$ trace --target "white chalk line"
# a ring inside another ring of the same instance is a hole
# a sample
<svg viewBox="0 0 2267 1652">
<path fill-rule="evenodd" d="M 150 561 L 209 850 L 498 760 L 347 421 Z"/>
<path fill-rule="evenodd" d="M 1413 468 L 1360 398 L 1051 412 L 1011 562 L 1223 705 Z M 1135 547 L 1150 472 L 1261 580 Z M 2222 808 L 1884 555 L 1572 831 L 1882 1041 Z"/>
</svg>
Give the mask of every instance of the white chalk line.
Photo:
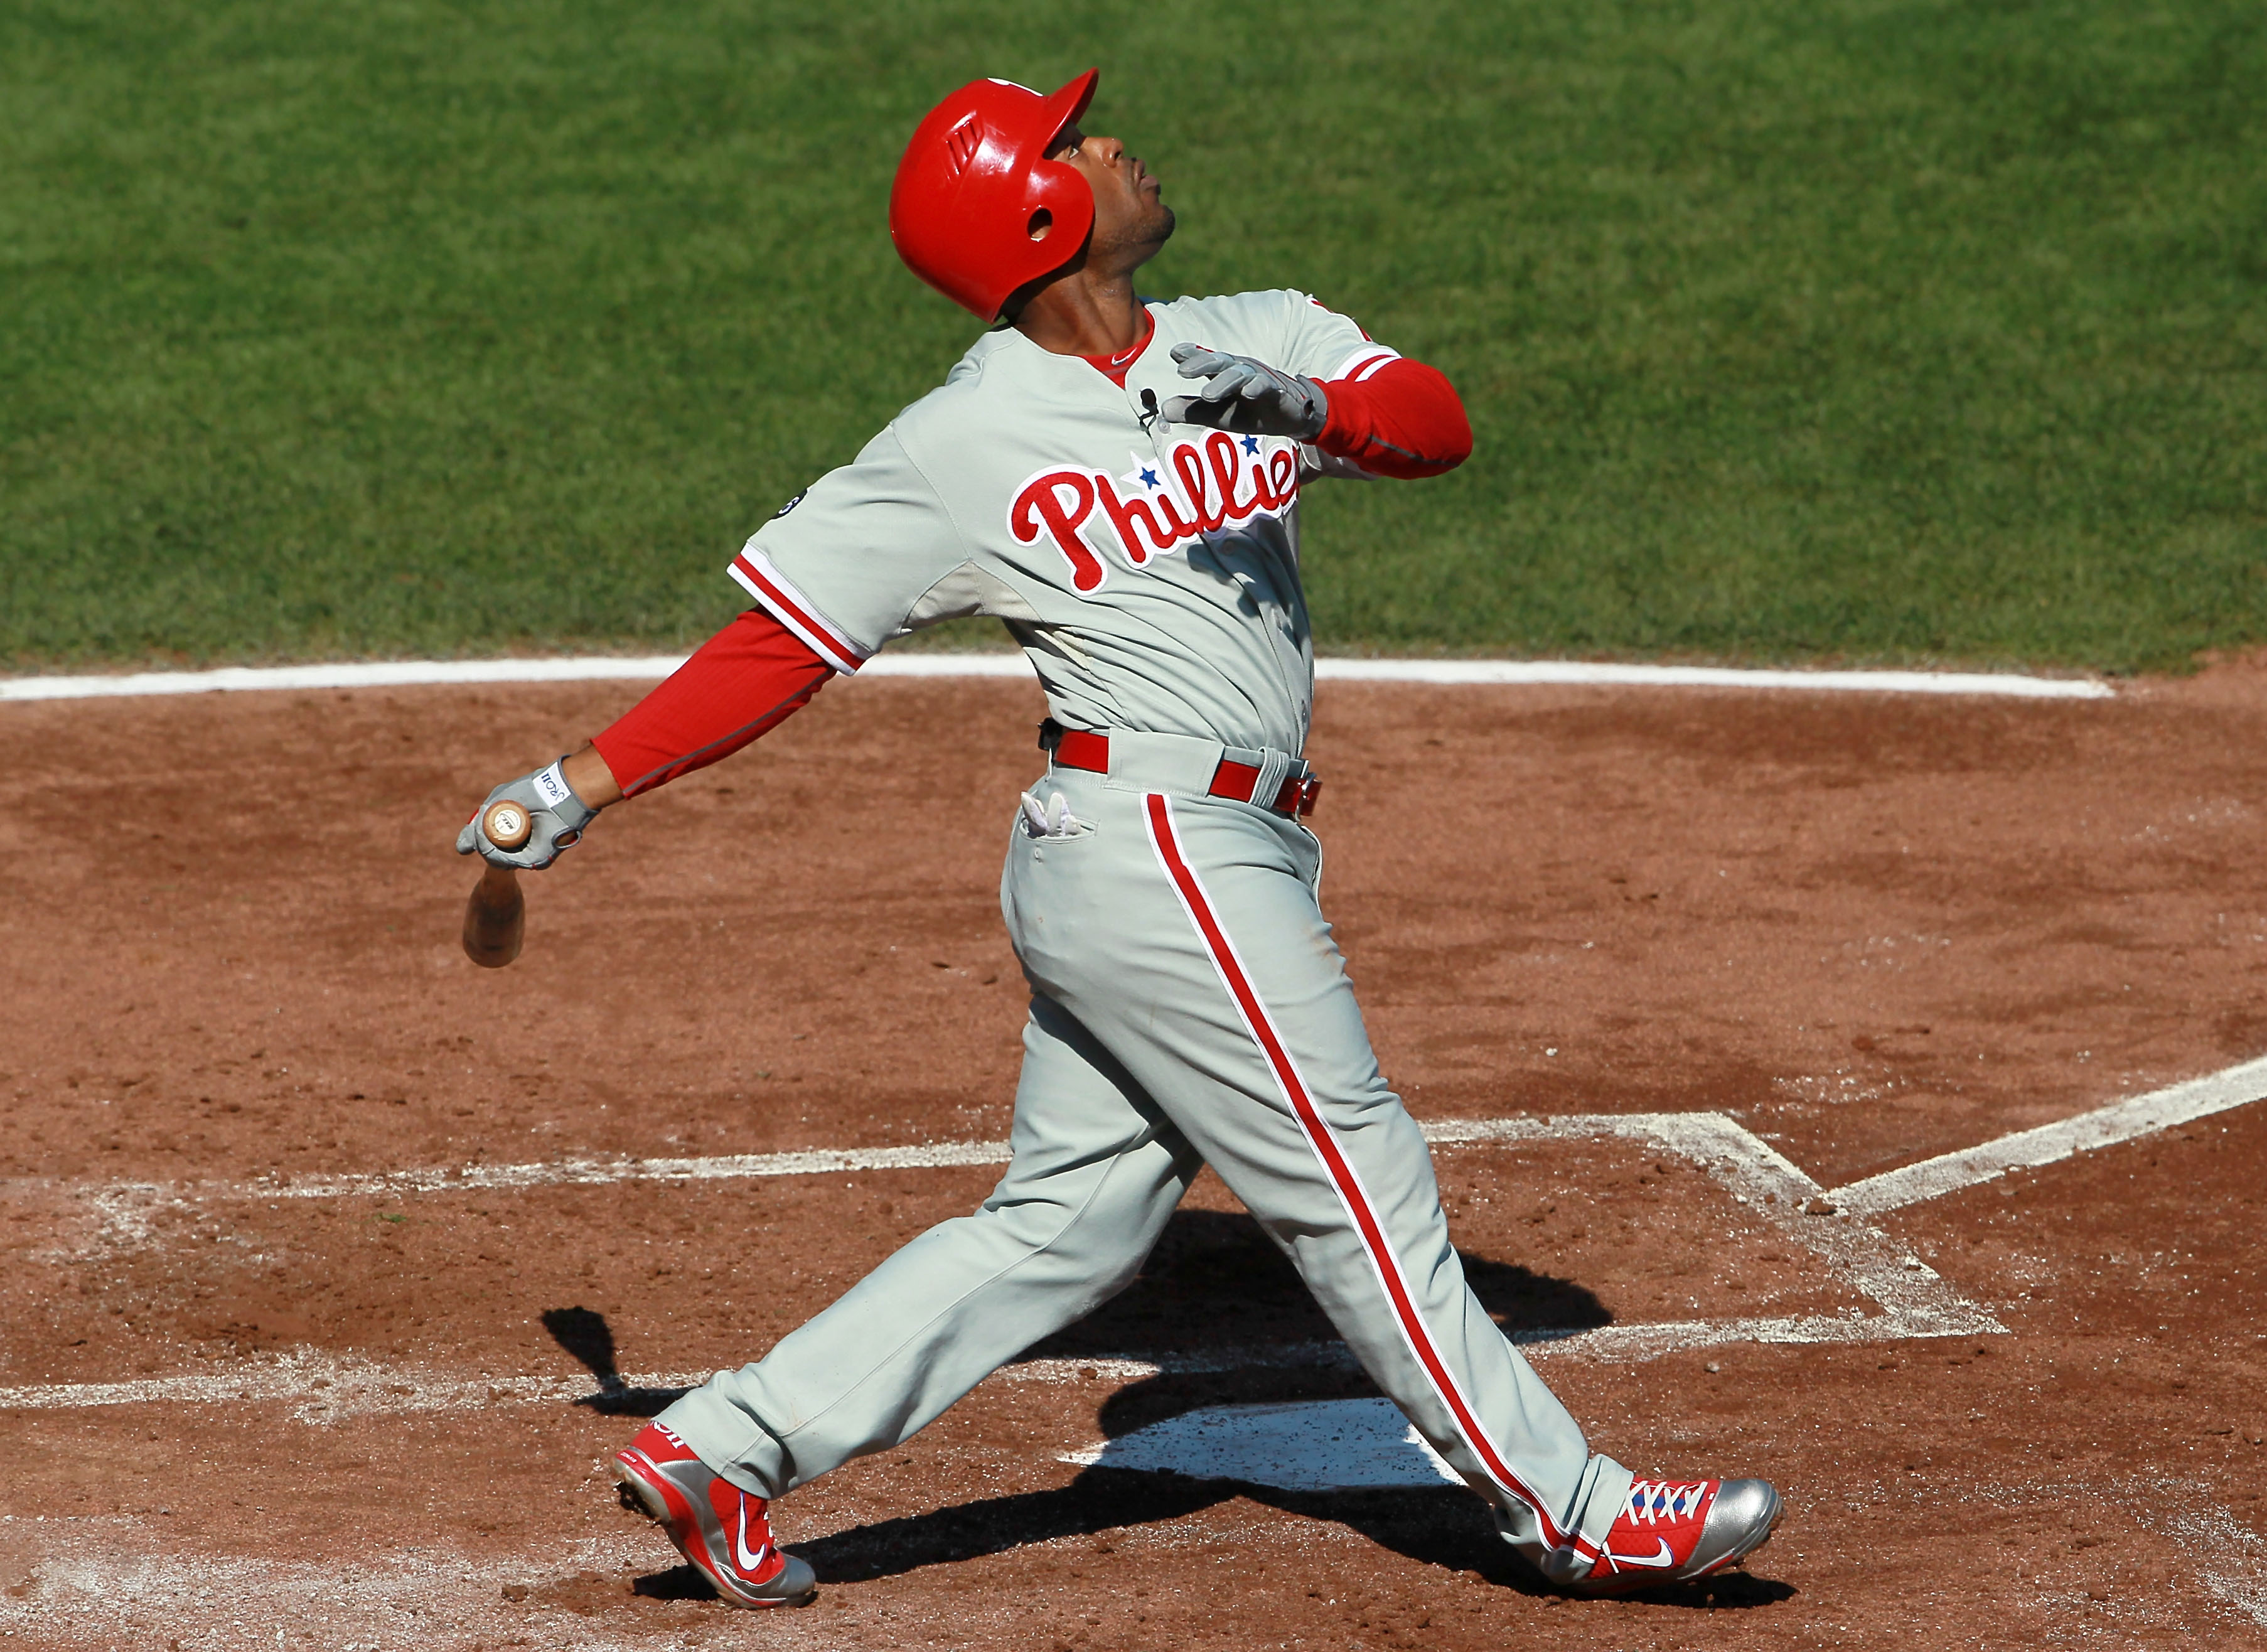
<svg viewBox="0 0 2267 1652">
<path fill-rule="evenodd" d="M 1925 1160 L 1847 1185 L 1825 1194 L 1830 1200 L 1859 1216 L 1878 1215 L 1995 1179 L 2012 1171 L 2044 1166 L 2087 1152 L 2116 1145 L 2267 1098 L 2267 1057 L 2057 1122 L 2013 1134 L 1977 1146 Z"/>
<path fill-rule="evenodd" d="M 1866 670 L 1774 670 L 1538 660 L 1325 658 L 1315 662 L 1317 680 L 1467 686 L 1552 686 L 1712 688 L 2095 700 L 2113 697 L 2114 688 L 2099 679 L 2044 678 L 2013 673 Z M 685 655 L 362 662 L 268 667 L 226 667 L 198 672 L 54 675 L 0 679 L 0 702 L 245 692 L 613 680 L 657 681 L 684 664 Z M 906 653 L 879 655 L 860 669 L 860 678 L 1031 678 L 1032 667 L 1021 653 Z"/>
<path fill-rule="evenodd" d="M 2193 1482 L 2174 1479 L 2131 1480 L 2124 1485 L 2142 1524 L 2188 1552 L 2197 1580 L 2230 1608 L 2260 1627 L 2267 1628 L 2267 1540 L 2236 1522 L 2229 1509 L 2198 1497 Z"/>
<path fill-rule="evenodd" d="M 354 1552 L 353 1560 L 304 1561 L 224 1553 L 158 1552 L 195 1533 L 194 1523 L 115 1516 L 0 1520 L 0 1552 L 8 1557 L 10 1591 L 0 1595 L 0 1626 L 21 1645 L 56 1646 L 62 1635 L 91 1637 L 78 1644 L 204 1649 L 319 1647 L 328 1652 L 393 1652 L 398 1648 L 529 1643 L 592 1652 L 626 1652 L 677 1641 L 682 1624 L 620 1637 L 578 1613 L 554 1619 L 540 1596 L 519 1604 L 503 1593 L 507 1585 L 536 1590 L 567 1583 L 583 1571 L 614 1575 L 663 1569 L 676 1558 L 642 1525 L 605 1538 L 563 1540 L 542 1553 L 495 1560 L 441 1545 Z"/>
<path fill-rule="evenodd" d="M 633 1396 L 668 1396 L 707 1383 L 712 1371 L 625 1374 L 598 1387 L 587 1374 L 475 1377 L 300 1348 L 217 1364 L 213 1370 L 97 1383 L 64 1383 L 0 1387 L 0 1410 L 72 1410 L 156 1404 L 283 1404 L 294 1422 L 328 1427 L 370 1417 L 474 1410 L 509 1405 L 597 1405 Z M 2002 1333 L 2005 1327 L 1978 1320 L 1951 1326 L 1895 1314 L 1854 1315 L 1685 1321 L 1576 1329 L 1514 1329 L 1506 1335 L 1537 1361 L 1637 1362 L 1675 1352 L 1739 1344 L 1855 1344 Z M 1358 1363 L 1342 1342 L 1313 1342 L 1214 1349 L 1143 1358 L 1117 1355 L 1019 1360 L 1000 1369 L 987 1381 L 1012 1384 L 1128 1384 L 1166 1377 L 1281 1369 L 1354 1373 Z"/>
<path fill-rule="evenodd" d="M 2193 1569 L 2187 1575 L 2228 1609 L 2258 1626 L 2267 1627 L 2267 1540 L 2237 1522 L 2229 1508 L 2201 1494 L 2194 1479 L 2127 1474 L 2103 1480 L 2069 1482 L 1983 1483 L 1968 1494 L 2002 1508 L 2021 1509 L 2048 1500 L 2064 1500 L 2095 1515 L 2106 1507 L 2121 1510 L 2144 1530 L 2163 1538 L 2183 1551 Z M 2131 1590 L 2118 1592 L 2129 1603 L 2135 1598 Z M 2070 1603 L 2083 1607 L 2086 1602 L 2073 1595 Z"/>
<path fill-rule="evenodd" d="M 1730 1192 L 1735 1200 L 1819 1256 L 1838 1281 L 1882 1307 L 1882 1314 L 1605 1327 L 1565 1340 L 1570 1345 L 1589 1337 L 1603 1357 L 1647 1359 L 1676 1349 L 1731 1341 L 1832 1342 L 2005 1333 L 1996 1318 L 1959 1295 L 1921 1259 L 1875 1227 L 1850 1215 L 1813 1213 L 1823 1203 L 1820 1185 L 1761 1139 L 1722 1112 L 1587 1115 L 1541 1120 L 1514 1119 L 1442 1121 L 1427 1126 L 1427 1137 L 1441 1144 L 1611 1136 L 1640 1141 L 1698 1164 Z"/>
<path fill-rule="evenodd" d="M 158 1403 L 195 1404 L 285 1403 L 296 1421 L 328 1426 L 362 1417 L 472 1409 L 511 1403 L 571 1404 L 630 1391 L 682 1390 L 707 1382 L 713 1372 L 625 1376 L 598 1390 L 586 1373 L 547 1376 L 469 1376 L 302 1348 L 224 1362 L 212 1370 L 104 1383 L 39 1384 L 0 1389 L 0 1409 L 55 1410 Z"/>
<path fill-rule="evenodd" d="M 1715 1112 L 1576 1115 L 1421 1121 L 1420 1127 L 1434 1145 L 1613 1135 L 1654 1140 L 1696 1161 L 1724 1152 L 1750 1164 L 1768 1193 L 1787 1178 L 1854 1215 L 1874 1215 L 1996 1178 L 2012 1169 L 2042 1166 L 2267 1098 L 2267 1057 L 1826 1191 L 1723 1113 Z M 336 1199 L 657 1181 L 689 1182 L 868 1171 L 965 1167 L 1006 1164 L 1010 1149 L 1004 1139 L 700 1156 L 562 1160 L 220 1182 L 106 1182 L 79 1192 L 98 1205 L 125 1211 L 206 1200 Z"/>
<path fill-rule="evenodd" d="M 847 1149 L 811 1149 L 766 1154 L 622 1159 L 574 1158 L 535 1163 L 483 1164 L 231 1182 L 113 1182 L 65 1192 L 86 1200 L 100 1217 L 100 1230 L 92 1248 L 74 1254 L 83 1259 L 148 1244 L 151 1221 L 158 1212 L 208 1202 L 319 1200 L 365 1197 L 391 1200 L 424 1194 L 657 1181 L 679 1183 L 888 1170 L 951 1168 L 1006 1164 L 1010 1151 L 1006 1141 L 975 1141 Z"/>
<path fill-rule="evenodd" d="M 516 1636 L 589 1652 L 624 1652 L 682 1638 L 679 1620 L 612 1632 L 599 1620 L 549 1605 L 544 1593 L 589 1572 L 611 1579 L 662 1569 L 672 1559 L 643 1526 L 547 1546 L 541 1553 L 496 1559 L 439 1543 L 361 1553 L 353 1564 L 183 1551 L 172 1522 L 140 1516 L 26 1517 L 0 1516 L 0 1557 L 8 1567 L 9 1592 L 0 1595 L 0 1626 L 32 1644 L 161 1645 L 169 1636 L 187 1648 L 274 1647 L 278 1626 L 288 1626 L 284 1645 L 368 1652 L 411 1645 L 435 1648 L 508 1642 Z M 2267 1543 L 2188 1481 L 2124 1476 L 2107 1483 L 1981 1485 L 1970 1494 L 2009 1508 L 2061 1499 L 2097 1516 L 2106 1504 L 2124 1510 L 2182 1551 L 2194 1582 L 2241 1619 L 2267 1628 Z M 525 1602 L 505 1597 L 507 1585 L 530 1590 Z M 2083 1612 L 2087 1603 L 2074 1596 L 2059 1603 Z"/>
<path fill-rule="evenodd" d="M 1865 1218 L 1992 1179 L 2019 1165 L 2040 1165 L 2118 1143 L 2267 1097 L 2267 1057 L 1829 1192 L 1738 1122 L 1720 1112 L 1614 1114 L 1434 1120 L 1421 1125 L 1434 1147 L 1610 1138 L 1640 1141 L 1704 1167 L 1738 1202 L 1816 1253 L 1839 1281 L 1882 1311 L 1518 1331 L 1513 1337 L 1538 1356 L 1639 1362 L 1681 1350 L 1738 1343 L 1819 1345 L 2005 1333 L 2006 1327 Z M 687 1158 L 583 1160 L 233 1183 L 108 1183 L 85 1192 L 115 1245 L 147 1244 L 155 1212 L 207 1202 L 370 1197 L 649 1180 L 671 1182 L 1005 1164 L 1008 1142 L 984 1141 Z M 307 1351 L 235 1363 L 222 1370 L 117 1382 L 0 1386 L 0 1408 L 45 1409 L 150 1403 L 291 1402 L 298 1421 L 334 1422 L 378 1411 L 436 1411 L 519 1401 L 555 1403 L 598 1399 L 583 1377 L 454 1377 Z M 1347 1367 L 1351 1358 L 1339 1343 L 1227 1350 L 1156 1358 L 1031 1359 L 1003 1369 L 1001 1381 L 1130 1381 L 1178 1374 L 1283 1366 Z M 706 1381 L 705 1373 L 620 1378 L 628 1387 L 674 1388 Z"/>
<path fill-rule="evenodd" d="M 499 1165 L 469 1164 L 448 1169 L 304 1178 L 264 1186 L 257 1182 L 238 1185 L 208 1197 L 323 1199 L 483 1190 L 507 1190 L 556 1185 L 604 1185 L 626 1181 L 689 1182 L 904 1169 L 935 1169 L 1005 1164 L 1010 1154 L 1007 1141 L 969 1141 L 840 1149 L 814 1149 L 762 1154 L 608 1160 L 583 1159 Z"/>
<path fill-rule="evenodd" d="M 1852 1213 L 1812 1215 L 1805 1208 L 1835 1200 L 1777 1151 L 1723 1114 L 1698 1113 L 1436 1121 L 1427 1132 L 1437 1146 L 1612 1136 L 1640 1141 L 1701 1164 L 1740 1200 L 1818 1252 L 1832 1270 L 1884 1305 L 1883 1314 L 1690 1322 L 1515 1333 L 1531 1355 L 1631 1362 L 1683 1349 L 1738 1342 L 1846 1343 L 2004 1333 L 2005 1327 Z M 307 1597 L 337 1645 L 342 1616 L 360 1633 L 417 1626 L 442 1605 L 460 1627 L 474 1601 L 493 1615 L 495 1582 L 515 1568 L 452 1561 L 358 1575 L 358 1588 L 341 1594 L 326 1567 L 292 1569 L 272 1561 L 138 1559 L 123 1570 L 73 1545 L 73 1558 L 33 1569 L 36 1603 L 0 1602 L 0 1625 L 17 1616 L 125 1623 L 158 1609 L 171 1626 L 237 1611 L 221 1601 Z M 458 1411 L 507 1403 L 572 1403 L 597 1399 L 586 1377 L 457 1377 L 303 1350 L 217 1371 L 105 1384 L 59 1384 L 0 1390 L 0 1407 L 54 1408 L 126 1404 L 282 1402 L 300 1422 L 330 1425 L 376 1413 Z M 2004 1140 L 2029 1143 L 2022 1163 L 2043 1163 L 2042 1144 L 2065 1158 L 2254 1098 L 2264 1062 L 2248 1065 Z M 2143 1519 L 2188 1552 L 2205 1590 L 2252 1623 L 2267 1626 L 2267 1546 L 2215 1504 L 2160 1502 Z M 641 1167 L 669 1178 L 1001 1163 L 1005 1144 L 963 1142 L 909 1148 L 572 1165 L 576 1178 L 625 1179 Z M 1152 1360 L 1114 1358 L 1031 1360 L 1004 1368 L 992 1381 L 1125 1384 L 1170 1375 L 1282 1367 L 1353 1369 L 1343 1344 L 1315 1343 L 1267 1348 L 1220 1349 Z M 1959 1174 L 1986 1181 L 2007 1166 L 1976 1149 L 1924 1163 L 1937 1169 L 1907 1185 L 1912 1201 L 1948 1192 Z M 703 1372 L 620 1376 L 605 1391 L 676 1391 L 707 1380 Z M 329 1178 L 298 1182 L 290 1196 L 312 1197 L 369 1189 L 369 1178 Z M 544 1186 L 544 1166 L 481 1167 L 498 1187 Z M 462 1178 L 418 1174 L 419 1192 L 466 1186 Z M 1870 1208 L 1891 1209 L 1895 1190 L 1874 1194 Z M 241 1191 L 252 1198 L 282 1190 L 253 1185 Z"/>
<path fill-rule="evenodd" d="M 1714 688 L 2094 700 L 2115 697 L 2110 684 L 2092 679 L 2050 679 L 2021 674 L 1882 670 L 1786 670 L 1612 664 L 1573 661 L 1377 660 L 1324 657 L 1316 662 L 1317 678 L 1325 681 L 1415 682 L 1447 686 L 1550 686 Z"/>
<path fill-rule="evenodd" d="M 1851 1220 L 1808 1217 L 1801 1210 L 1818 1185 L 1734 1120 L 1713 1112 L 1433 1121 L 1423 1127 L 1437 1147 L 1621 1137 L 1692 1160 L 1728 1188 L 1735 1200 L 1815 1252 L 1838 1279 L 1883 1312 L 1521 1331 L 1515 1339 L 1553 1358 L 1645 1360 L 1679 1349 L 1742 1341 L 1818 1343 L 1996 1333 L 2005 1328 L 1875 1230 Z M 90 1194 L 115 1244 L 147 1244 L 157 1210 L 233 1200 L 256 1202 L 648 1180 L 668 1181 L 1005 1164 L 1006 1142 L 957 1142 L 914 1146 L 679 1159 L 566 1162 L 231 1184 L 109 1184 Z M 285 1358 L 237 1362 L 222 1370 L 101 1384 L 59 1384 L 0 1388 L 0 1407 L 45 1409 L 155 1403 L 289 1402 L 297 1421 L 331 1424 L 376 1412 L 455 1410 L 509 1402 L 569 1402 L 593 1398 L 587 1378 L 453 1377 L 303 1351 Z M 1089 1369 L 1121 1383 L 1166 1375 L 1279 1365 L 1346 1366 L 1349 1357 L 1339 1344 L 1275 1350 L 1224 1350 L 1162 1359 L 1044 1360 L 1018 1362 L 1001 1373 L 1006 1381 L 1084 1381 Z M 707 1380 L 699 1374 L 621 1379 L 631 1387 L 682 1387 Z"/>
</svg>

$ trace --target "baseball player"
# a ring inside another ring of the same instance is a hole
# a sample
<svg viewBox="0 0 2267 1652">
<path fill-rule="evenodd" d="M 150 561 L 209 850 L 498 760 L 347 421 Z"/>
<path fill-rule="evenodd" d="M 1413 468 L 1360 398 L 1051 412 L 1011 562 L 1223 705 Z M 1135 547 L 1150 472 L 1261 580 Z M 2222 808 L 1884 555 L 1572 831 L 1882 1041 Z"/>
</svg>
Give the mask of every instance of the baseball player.
<svg viewBox="0 0 2267 1652">
<path fill-rule="evenodd" d="M 993 326 L 928 394 L 751 537 L 730 570 L 755 604 L 591 745 L 489 794 L 527 804 L 535 834 L 509 853 L 467 824 L 458 848 L 526 870 L 545 866 L 605 808 L 743 747 L 897 635 L 956 615 L 997 616 L 1022 644 L 1046 693 L 1045 769 L 1013 810 L 1001 908 L 1031 992 L 1008 1170 L 980 1210 L 925 1232 L 755 1363 L 718 1374 L 648 1425 L 618 1457 L 624 1502 L 649 1514 L 730 1604 L 765 1607 L 811 1598 L 812 1569 L 774 1544 L 767 1504 L 851 1458 L 902 1443 L 1002 1363 L 1093 1310 L 1133 1279 L 1200 1165 L 1210 1164 L 1289 1258 L 1370 1377 L 1495 1512 L 1503 1537 L 1555 1586 L 1588 1594 L 1693 1578 L 1728 1567 L 1766 1540 L 1781 1503 L 1764 1480 L 1645 1480 L 1599 1454 L 1466 1288 L 1421 1134 L 1383 1078 L 1317 893 L 1321 849 L 1304 825 L 1321 784 L 1304 758 L 1313 655 L 1299 571 L 1298 497 L 1319 476 L 1425 478 L 1462 462 L 1471 430 L 1448 380 L 1295 290 L 1156 302 L 1137 297 L 1132 280 L 1175 227 L 1157 180 L 1120 142 L 1079 128 L 1098 76 L 1090 71 L 1049 96 L 994 79 L 960 88 L 920 123 L 896 175 L 891 233 L 914 273 Z"/>
</svg>

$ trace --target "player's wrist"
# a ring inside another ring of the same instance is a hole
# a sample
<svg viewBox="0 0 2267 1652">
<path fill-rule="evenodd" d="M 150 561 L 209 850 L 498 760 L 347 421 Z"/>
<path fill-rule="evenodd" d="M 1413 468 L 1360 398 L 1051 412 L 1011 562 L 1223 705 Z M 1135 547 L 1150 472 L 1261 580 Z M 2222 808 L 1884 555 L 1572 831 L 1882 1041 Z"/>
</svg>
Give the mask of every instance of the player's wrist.
<svg viewBox="0 0 2267 1652">
<path fill-rule="evenodd" d="M 549 765 L 495 788 L 459 833 L 456 847 L 460 855 L 479 854 L 492 865 L 535 871 L 549 865 L 561 851 L 579 841 L 599 807 L 579 791 L 565 772 L 575 758 L 564 756 Z M 511 809 L 499 812 L 499 806 L 509 804 Z"/>
<path fill-rule="evenodd" d="M 1359 386 L 1341 383 L 1332 386 L 1326 395 L 1324 421 L 1313 439 L 1314 445 L 1325 453 L 1339 458 L 1356 459 L 1369 433 L 1366 408 Z"/>
<path fill-rule="evenodd" d="M 576 797 L 594 812 L 621 800 L 623 794 L 609 766 L 595 745 L 587 744 L 578 751 L 562 759 L 554 767 Z"/>
</svg>

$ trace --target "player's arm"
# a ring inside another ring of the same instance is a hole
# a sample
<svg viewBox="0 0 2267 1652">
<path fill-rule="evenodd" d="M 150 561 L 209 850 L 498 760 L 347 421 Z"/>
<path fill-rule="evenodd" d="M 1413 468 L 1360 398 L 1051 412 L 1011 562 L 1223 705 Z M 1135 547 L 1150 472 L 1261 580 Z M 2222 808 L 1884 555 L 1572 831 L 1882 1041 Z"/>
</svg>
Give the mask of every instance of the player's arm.
<svg viewBox="0 0 2267 1652">
<path fill-rule="evenodd" d="M 743 613 L 699 650 L 682 666 L 579 753 L 594 783 L 620 797 L 635 797 L 730 755 L 764 735 L 807 703 L 835 671 L 770 613 L 759 607 Z"/>
<path fill-rule="evenodd" d="M 492 791 L 488 803 L 507 797 L 526 804 L 533 829 L 525 846 L 509 852 L 487 841 L 479 826 L 487 806 L 459 834 L 459 853 L 480 853 L 492 862 L 533 870 L 576 841 L 598 811 L 708 766 L 745 747 L 806 704 L 835 670 L 770 613 L 758 608 L 744 613 L 705 643 L 680 668 L 579 752 Z"/>
<path fill-rule="evenodd" d="M 1351 353 L 1338 349 L 1341 361 L 1331 377 L 1310 377 L 1258 360 L 1183 342 L 1171 351 L 1182 377 L 1204 381 L 1193 394 L 1169 399 L 1164 410 L 1169 420 L 1229 430 L 1288 437 L 1305 442 L 1367 475 L 1412 479 L 1441 474 L 1462 463 L 1472 450 L 1472 432 L 1462 402 L 1445 374 L 1364 339 Z M 1312 305 L 1322 316 L 1359 334 L 1345 319 Z"/>
<path fill-rule="evenodd" d="M 901 632 L 921 598 L 968 554 L 949 511 L 892 422 L 850 465 L 831 472 L 787 504 L 748 540 L 731 563 L 730 575 L 759 604 L 706 643 L 679 670 L 584 749 L 490 794 L 525 804 L 537 831 L 521 850 L 506 852 L 484 836 L 476 817 L 458 837 L 459 853 L 480 853 L 492 863 L 530 869 L 547 865 L 609 802 L 642 793 L 737 751 L 805 704 L 831 673 L 852 673 L 888 638 Z"/>
<path fill-rule="evenodd" d="M 1461 464 L 1473 450 L 1472 431 L 1461 399 L 1445 375 L 1426 363 L 1395 356 L 1365 375 L 1319 382 L 1327 404 L 1326 421 L 1312 440 L 1324 453 L 1348 461 L 1369 475 L 1412 480 L 1442 474 Z"/>
</svg>

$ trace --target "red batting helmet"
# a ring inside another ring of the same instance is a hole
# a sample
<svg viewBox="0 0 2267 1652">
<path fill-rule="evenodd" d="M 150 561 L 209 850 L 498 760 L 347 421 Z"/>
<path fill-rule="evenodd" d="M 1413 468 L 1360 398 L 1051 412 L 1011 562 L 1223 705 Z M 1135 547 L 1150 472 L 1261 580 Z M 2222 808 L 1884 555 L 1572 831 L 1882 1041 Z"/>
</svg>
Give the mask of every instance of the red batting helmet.
<svg viewBox="0 0 2267 1652">
<path fill-rule="evenodd" d="M 1093 96 L 1099 70 L 1090 70 L 1048 97 L 1001 79 L 979 79 L 953 92 L 932 110 L 913 135 L 896 175 L 890 206 L 890 231 L 899 255 L 917 275 L 988 323 L 1016 290 L 1070 261 L 1087 239 L 1095 216 L 1091 188 L 1075 166 L 1044 158 L 1057 136 L 1082 115 Z M 1032 230 L 1048 224 L 1044 239 L 1033 239 Z"/>
</svg>

